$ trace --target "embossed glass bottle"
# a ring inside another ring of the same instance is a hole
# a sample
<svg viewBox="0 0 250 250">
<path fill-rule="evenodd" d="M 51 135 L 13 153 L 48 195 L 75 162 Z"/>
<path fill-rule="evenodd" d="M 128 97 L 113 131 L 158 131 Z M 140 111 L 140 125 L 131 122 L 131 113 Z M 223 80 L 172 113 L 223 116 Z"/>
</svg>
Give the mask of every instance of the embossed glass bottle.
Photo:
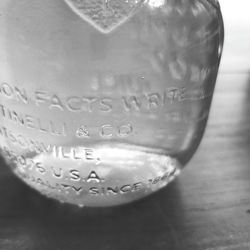
<svg viewBox="0 0 250 250">
<path fill-rule="evenodd" d="M 166 186 L 180 171 L 194 153 L 202 137 L 207 121 L 222 50 L 223 38 L 223 24 L 218 2 L 213 0 L 43 0 L 0 0 L 0 139 L 1 153 L 16 175 L 33 188 L 48 196 L 64 202 L 85 206 L 107 206 L 123 204 L 143 197 Z"/>
</svg>

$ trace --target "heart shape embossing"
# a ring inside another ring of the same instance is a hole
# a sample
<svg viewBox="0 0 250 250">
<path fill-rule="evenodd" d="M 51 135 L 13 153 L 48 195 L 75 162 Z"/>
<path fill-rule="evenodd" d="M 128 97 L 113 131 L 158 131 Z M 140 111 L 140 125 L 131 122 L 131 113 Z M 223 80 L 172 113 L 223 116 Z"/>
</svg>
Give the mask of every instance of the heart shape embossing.
<svg viewBox="0 0 250 250">
<path fill-rule="evenodd" d="M 86 21 L 92 25 L 100 31 L 104 33 L 108 33 L 112 31 L 119 26 L 124 23 L 132 16 L 145 0 L 65 0 L 67 4 L 71 7 L 71 9 Z"/>
</svg>

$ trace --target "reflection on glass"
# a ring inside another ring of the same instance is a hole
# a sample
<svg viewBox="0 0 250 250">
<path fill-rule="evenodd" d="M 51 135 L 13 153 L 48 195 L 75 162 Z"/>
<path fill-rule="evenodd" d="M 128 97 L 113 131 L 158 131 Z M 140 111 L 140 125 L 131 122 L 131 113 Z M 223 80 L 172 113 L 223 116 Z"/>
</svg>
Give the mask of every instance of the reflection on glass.
<svg viewBox="0 0 250 250">
<path fill-rule="evenodd" d="M 144 197 L 166 186 L 180 171 L 196 151 L 205 129 L 221 56 L 223 37 L 223 25 L 219 7 L 217 1 L 210 0 L 180 1 L 138 1 L 65 0 L 21 1 L 14 0 L 1 2 L 0 6 L 3 14 L 0 20 L 1 37 L 0 42 L 0 102 L 0 143 L 3 155 L 17 176 L 41 193 L 64 202 L 85 206 L 106 206 L 122 204 Z"/>
</svg>

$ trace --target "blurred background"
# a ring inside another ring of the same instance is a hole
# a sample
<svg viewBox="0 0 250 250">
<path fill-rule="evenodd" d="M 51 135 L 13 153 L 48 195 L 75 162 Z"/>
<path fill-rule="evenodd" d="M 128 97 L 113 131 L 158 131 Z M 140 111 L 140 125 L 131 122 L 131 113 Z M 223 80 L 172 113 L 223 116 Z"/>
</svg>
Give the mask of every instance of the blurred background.
<svg viewBox="0 0 250 250">
<path fill-rule="evenodd" d="M 219 0 L 224 18 L 225 30 L 225 44 L 223 57 L 221 67 L 221 72 L 239 73 L 243 73 L 250 72 L 250 0 L 239 0 L 235 1 L 229 0 Z"/>
<path fill-rule="evenodd" d="M 225 42 L 222 60 L 209 120 L 206 132 L 198 151 L 185 169 L 180 177 L 167 188 L 143 201 L 119 208 L 107 210 L 69 209 L 47 200 L 30 190 L 10 174 L 7 168 L 1 165 L 0 180 L 0 250 L 94 250 L 98 249 L 107 250 L 250 250 L 250 118 L 250 0 L 220 0 L 225 26 Z"/>
</svg>

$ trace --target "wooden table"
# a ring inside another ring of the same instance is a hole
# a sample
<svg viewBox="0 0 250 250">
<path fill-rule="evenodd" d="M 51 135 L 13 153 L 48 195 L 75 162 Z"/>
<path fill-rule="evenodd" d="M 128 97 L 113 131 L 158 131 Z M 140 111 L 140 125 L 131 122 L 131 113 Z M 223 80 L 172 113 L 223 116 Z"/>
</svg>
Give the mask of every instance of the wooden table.
<svg viewBox="0 0 250 250">
<path fill-rule="evenodd" d="M 54 202 L 47 200 L 28 188 L 13 176 L 1 161 L 0 182 L 0 250 L 136 250 L 250 250 L 250 73 L 250 53 L 247 52 L 250 36 L 246 29 L 250 30 L 250 18 L 248 23 L 235 34 L 242 38 L 237 39 L 229 32 L 226 41 L 224 54 L 208 125 L 203 141 L 197 152 L 180 177 L 167 188 L 144 200 L 121 208 L 103 209 L 79 209 L 66 206 L 59 206 Z M 229 20 L 229 12 L 225 12 L 225 21 Z M 229 29 L 235 29 L 239 23 Z M 234 68 L 234 59 L 236 63 Z"/>
</svg>

